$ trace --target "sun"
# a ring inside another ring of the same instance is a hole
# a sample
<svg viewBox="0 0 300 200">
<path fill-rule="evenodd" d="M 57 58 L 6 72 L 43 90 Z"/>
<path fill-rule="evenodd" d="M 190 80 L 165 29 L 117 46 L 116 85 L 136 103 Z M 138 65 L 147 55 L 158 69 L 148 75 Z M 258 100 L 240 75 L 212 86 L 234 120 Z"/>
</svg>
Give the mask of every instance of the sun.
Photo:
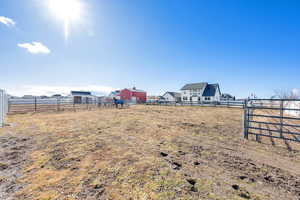
<svg viewBox="0 0 300 200">
<path fill-rule="evenodd" d="M 64 30 L 65 38 L 68 39 L 69 35 L 69 28 L 70 22 L 74 21 L 79 20 L 82 14 L 82 8 L 83 6 L 81 1 L 79 0 L 48 0 L 48 6 L 54 16 L 61 20 L 63 20 L 64 24 Z"/>
</svg>

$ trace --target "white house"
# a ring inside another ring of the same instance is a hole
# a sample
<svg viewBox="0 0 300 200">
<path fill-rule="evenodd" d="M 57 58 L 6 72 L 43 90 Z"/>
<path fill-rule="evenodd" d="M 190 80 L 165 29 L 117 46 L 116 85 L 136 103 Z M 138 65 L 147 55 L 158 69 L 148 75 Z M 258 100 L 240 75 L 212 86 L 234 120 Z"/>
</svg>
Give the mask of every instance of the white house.
<svg viewBox="0 0 300 200">
<path fill-rule="evenodd" d="M 167 92 L 162 96 L 164 100 L 164 101 L 175 102 L 180 102 L 181 100 L 181 93 L 173 92 Z"/>
<path fill-rule="evenodd" d="M 196 102 L 219 102 L 221 98 L 221 94 L 219 86 L 219 84 L 209 84 L 205 82 L 201 82 L 203 83 L 197 83 L 187 84 L 183 87 L 181 89 L 181 98 L 183 102 L 191 102 L 189 101 Z"/>
</svg>

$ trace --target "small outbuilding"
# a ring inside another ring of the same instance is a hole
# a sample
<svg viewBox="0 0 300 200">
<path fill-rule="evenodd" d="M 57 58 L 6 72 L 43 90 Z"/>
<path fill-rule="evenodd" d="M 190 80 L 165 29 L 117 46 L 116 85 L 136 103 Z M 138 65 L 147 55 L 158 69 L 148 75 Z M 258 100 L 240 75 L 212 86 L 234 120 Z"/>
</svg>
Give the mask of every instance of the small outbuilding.
<svg viewBox="0 0 300 200">
<path fill-rule="evenodd" d="M 130 102 L 137 103 L 145 103 L 147 100 L 147 95 L 146 91 L 141 90 L 134 87 L 132 89 L 128 89 L 126 88 L 120 91 L 120 98 L 123 100 L 132 101 Z"/>
<path fill-rule="evenodd" d="M 97 97 L 93 96 L 91 92 L 87 91 L 71 91 L 71 95 L 73 99 L 74 104 L 87 104 L 93 102 L 96 98 Z"/>
<path fill-rule="evenodd" d="M 147 92 L 139 89 L 136 89 L 134 86 L 132 89 L 124 88 L 126 89 L 118 90 L 114 91 L 110 93 L 109 97 L 114 98 L 121 99 L 128 102 L 135 103 L 145 103 L 147 100 Z"/>
</svg>

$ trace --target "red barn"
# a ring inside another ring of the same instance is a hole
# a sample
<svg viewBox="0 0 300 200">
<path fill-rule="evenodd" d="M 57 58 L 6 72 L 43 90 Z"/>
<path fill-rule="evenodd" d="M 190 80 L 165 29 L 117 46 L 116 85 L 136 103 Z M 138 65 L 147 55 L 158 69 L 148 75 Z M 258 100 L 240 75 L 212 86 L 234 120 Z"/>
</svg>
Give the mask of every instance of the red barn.
<svg viewBox="0 0 300 200">
<path fill-rule="evenodd" d="M 145 103 L 147 100 L 147 93 L 145 91 L 141 90 L 139 90 L 134 87 L 135 88 L 129 89 L 127 89 L 127 88 L 120 91 L 119 95 L 122 100 L 126 100 L 135 102 L 140 103 Z"/>
</svg>

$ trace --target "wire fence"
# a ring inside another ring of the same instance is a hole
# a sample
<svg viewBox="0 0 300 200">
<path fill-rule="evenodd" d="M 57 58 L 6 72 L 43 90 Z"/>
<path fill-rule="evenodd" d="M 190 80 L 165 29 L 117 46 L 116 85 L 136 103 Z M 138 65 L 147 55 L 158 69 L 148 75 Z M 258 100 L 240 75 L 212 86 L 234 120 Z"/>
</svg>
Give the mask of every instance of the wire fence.
<svg viewBox="0 0 300 200">
<path fill-rule="evenodd" d="M 281 139 L 288 146 L 288 141 L 300 142 L 300 99 L 249 99 L 245 100 L 228 101 L 210 102 L 186 102 L 164 101 L 157 101 L 147 102 L 146 105 L 171 106 L 193 106 L 216 107 L 239 108 L 244 108 L 244 138 L 248 140 L 250 135 L 255 136 L 255 140 L 260 142 L 262 138 L 269 138 L 273 145 L 275 144 L 274 139 Z M 4 90 L 0 90 L 0 127 L 4 125 L 6 113 L 11 114 L 35 112 L 63 111 L 68 110 L 74 111 L 83 110 L 89 110 L 99 108 L 111 108 L 115 106 L 112 99 L 98 99 L 100 98 L 89 99 L 81 103 L 76 103 L 73 98 L 51 98 L 43 99 L 39 98 L 23 99 L 19 98 L 15 99 L 8 99 Z M 133 102 L 126 102 L 127 106 Z"/>
<path fill-rule="evenodd" d="M 0 89 L 0 127 L 3 127 L 5 123 L 5 118 L 8 111 L 8 100 L 7 95 L 5 91 Z"/>
<path fill-rule="evenodd" d="M 61 111 L 68 111 L 89 110 L 101 107 L 113 107 L 113 102 L 112 100 L 108 100 L 104 101 L 94 98 L 94 99 L 91 98 L 79 103 L 76 103 L 73 98 L 46 98 L 48 99 L 32 98 L 28 99 L 22 98 L 19 98 L 15 99 L 9 99 L 8 104 L 8 113 L 11 114 L 22 114 L 32 112 L 38 112 Z"/>
</svg>

